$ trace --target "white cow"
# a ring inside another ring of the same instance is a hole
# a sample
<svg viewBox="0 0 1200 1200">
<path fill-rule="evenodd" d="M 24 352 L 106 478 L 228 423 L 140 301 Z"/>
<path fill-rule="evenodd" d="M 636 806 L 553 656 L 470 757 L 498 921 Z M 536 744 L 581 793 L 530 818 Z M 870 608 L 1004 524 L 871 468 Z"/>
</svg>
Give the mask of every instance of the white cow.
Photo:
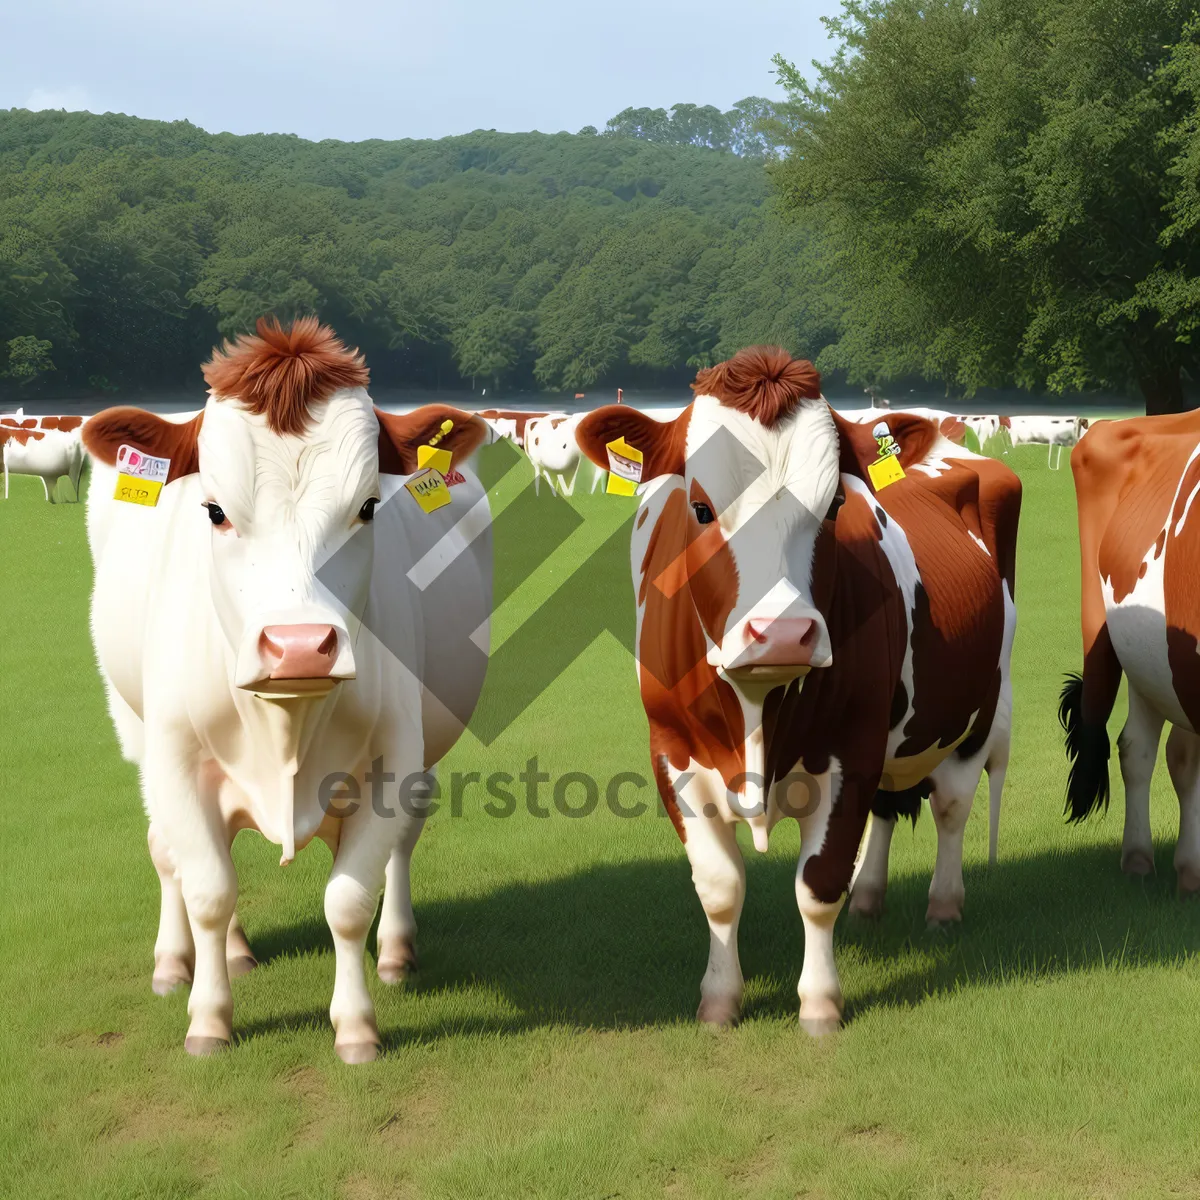
<svg viewBox="0 0 1200 1200">
<path fill-rule="evenodd" d="M 1074 446 L 1088 427 L 1089 419 L 1075 416 L 1030 415 L 1009 417 L 1009 430 L 1013 445 L 1032 444 L 1046 444 L 1048 448 L 1048 467 L 1057 470 L 1061 463 L 1062 448 Z"/>
<path fill-rule="evenodd" d="M 0 443 L 3 447 L 4 497 L 8 499 L 10 474 L 34 475 L 42 480 L 46 501 L 54 503 L 58 478 L 69 477 L 77 502 L 79 498 L 79 482 L 84 456 L 78 433 L 53 430 L 28 430 L 6 429 L 0 426 Z"/>
<path fill-rule="evenodd" d="M 558 489 L 566 496 L 572 496 L 583 462 L 587 462 L 586 470 L 590 478 L 590 492 L 594 492 L 608 474 L 604 470 L 594 468 L 590 461 L 583 459 L 575 437 L 576 430 L 587 413 L 579 413 L 569 416 L 549 415 L 530 421 L 525 430 L 525 450 L 534 468 L 535 493 L 537 494 L 541 477 L 545 477 L 553 490 Z"/>
<path fill-rule="evenodd" d="M 266 322 L 205 365 L 211 395 L 202 413 L 184 424 L 126 407 L 90 418 L 83 439 L 97 467 L 88 507 L 88 534 L 96 566 L 91 628 L 112 716 L 126 757 L 140 764 L 150 849 L 163 891 L 153 983 L 159 993 L 191 980 L 187 1051 L 203 1055 L 226 1045 L 233 1034 L 230 974 L 255 965 L 235 914 L 237 879 L 229 848 L 238 830 L 251 827 L 282 847 L 281 865 L 317 836 L 335 855 L 324 903 L 337 957 L 331 1014 L 337 1054 L 347 1063 L 374 1059 L 380 1039 L 364 975 L 364 944 L 386 881 L 378 938 L 378 974 L 387 983 L 401 978 L 414 961 L 408 862 L 424 821 L 430 786 L 427 773 L 456 741 L 477 700 L 485 671 L 491 575 L 489 508 L 478 479 L 461 465 L 485 436 L 481 421 L 441 404 L 396 417 L 373 409 L 362 360 L 310 317 L 285 330 Z M 154 507 L 115 499 L 117 457 L 123 445 L 170 461 L 169 478 Z M 438 443 L 454 457 L 448 504 L 430 512 L 406 486 L 418 450 L 452 421 Z"/>
</svg>

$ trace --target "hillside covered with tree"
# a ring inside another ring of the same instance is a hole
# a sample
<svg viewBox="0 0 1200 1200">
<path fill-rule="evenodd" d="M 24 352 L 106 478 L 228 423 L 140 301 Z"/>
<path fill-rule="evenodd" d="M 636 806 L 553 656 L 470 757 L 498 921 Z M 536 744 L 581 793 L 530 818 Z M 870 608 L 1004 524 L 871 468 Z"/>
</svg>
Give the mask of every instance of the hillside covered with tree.
<svg viewBox="0 0 1200 1200">
<path fill-rule="evenodd" d="M 259 314 L 317 312 L 366 353 L 378 383 L 452 387 L 473 381 L 503 390 L 586 388 L 603 382 L 648 385 L 680 382 L 749 341 L 775 339 L 795 352 L 814 356 L 835 339 L 838 321 L 807 226 L 774 218 L 751 106 L 722 115 L 716 109 L 626 110 L 604 134 L 473 134 L 434 141 L 307 142 L 291 135 L 211 135 L 185 122 L 162 123 L 114 114 L 0 111 L 0 370 L 6 390 L 41 386 L 122 388 L 198 380 L 198 365 L 218 338 L 249 328 Z"/>
</svg>

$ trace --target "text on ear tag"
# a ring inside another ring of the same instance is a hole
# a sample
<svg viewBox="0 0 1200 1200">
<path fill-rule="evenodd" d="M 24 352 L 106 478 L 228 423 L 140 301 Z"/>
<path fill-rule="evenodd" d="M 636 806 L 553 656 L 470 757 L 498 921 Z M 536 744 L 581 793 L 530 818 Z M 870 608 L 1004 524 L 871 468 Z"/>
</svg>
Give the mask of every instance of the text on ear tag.
<svg viewBox="0 0 1200 1200">
<path fill-rule="evenodd" d="M 426 469 L 407 481 L 404 486 L 414 498 L 424 513 L 429 514 L 450 503 L 452 499 L 443 475 L 435 469 Z"/>
<path fill-rule="evenodd" d="M 155 457 L 126 444 L 119 446 L 116 463 L 118 473 L 114 499 L 150 507 L 156 507 L 162 488 L 167 481 L 171 459 Z"/>
<path fill-rule="evenodd" d="M 627 443 L 621 436 L 614 441 L 606 444 L 609 464 L 609 473 L 606 489 L 606 493 L 633 497 L 642 478 L 644 456 L 642 451 Z"/>
</svg>

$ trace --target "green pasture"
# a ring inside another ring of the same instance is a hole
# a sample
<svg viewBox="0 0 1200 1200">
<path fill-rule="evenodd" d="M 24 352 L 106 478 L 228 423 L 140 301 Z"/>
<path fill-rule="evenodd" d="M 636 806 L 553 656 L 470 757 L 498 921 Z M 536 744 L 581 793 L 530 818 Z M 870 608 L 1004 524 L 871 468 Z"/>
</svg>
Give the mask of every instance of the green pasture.
<svg viewBox="0 0 1200 1200">
<path fill-rule="evenodd" d="M 936 837 L 928 814 L 896 834 L 887 915 L 876 925 L 841 916 L 836 946 L 849 1019 L 837 1036 L 815 1043 L 797 1025 L 802 933 L 793 895 L 796 826 L 780 826 L 765 857 L 747 847 L 749 896 L 740 935 L 748 1005 L 740 1028 L 717 1034 L 692 1022 L 709 940 L 683 851 L 664 816 L 536 816 L 488 817 L 479 788 L 432 818 L 413 859 L 421 971 L 392 990 L 371 977 L 386 1052 L 376 1064 L 350 1069 L 335 1059 L 327 1016 L 334 962 L 321 904 L 329 853 L 318 843 L 281 870 L 277 849 L 248 834 L 237 840 L 242 919 L 262 967 L 235 982 L 235 1046 L 208 1061 L 185 1055 L 186 994 L 157 999 L 149 989 L 158 899 L 134 768 L 120 759 L 91 654 L 87 610 L 90 575 L 82 505 L 45 505 L 38 481 L 17 477 L 0 512 L 0 725 L 2 881 L 0 911 L 0 1195 L 16 1197 L 425 1198 L 1182 1196 L 1200 1194 L 1200 905 L 1178 902 L 1171 860 L 1177 809 L 1163 772 L 1154 795 L 1157 875 L 1141 882 L 1119 873 L 1120 806 L 1082 830 L 1061 821 L 1065 769 L 1055 709 L 1063 672 L 1079 666 L 1077 544 L 1069 469 L 1048 472 L 1044 447 L 1011 454 L 1026 486 L 1018 574 L 1014 737 L 997 868 L 986 868 L 986 806 L 981 795 L 968 827 L 965 924 L 953 934 L 927 932 L 923 917 Z M 623 770 L 649 774 L 645 726 L 628 654 L 605 632 L 488 747 L 468 733 L 442 770 L 519 773 L 532 755 L 551 776 L 582 770 L 604 783 Z M 500 573 L 513 589 L 496 617 L 501 642 L 621 523 L 623 500 L 577 497 L 585 521 L 527 579 L 522 539 L 500 539 Z M 580 620 L 630 604 L 628 570 L 613 556 L 610 575 L 578 600 Z M 535 668 L 537 641 L 485 693 L 484 714 Z"/>
</svg>

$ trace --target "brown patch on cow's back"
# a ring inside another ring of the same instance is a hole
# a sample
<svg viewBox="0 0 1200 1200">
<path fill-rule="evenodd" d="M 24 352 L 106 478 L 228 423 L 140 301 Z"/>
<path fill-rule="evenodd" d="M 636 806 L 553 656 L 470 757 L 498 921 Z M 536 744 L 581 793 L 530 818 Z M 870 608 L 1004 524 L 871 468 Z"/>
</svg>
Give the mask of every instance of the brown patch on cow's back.
<svg viewBox="0 0 1200 1200">
<path fill-rule="evenodd" d="M 0 420 L 0 428 L 13 429 L 33 429 L 37 428 L 38 422 L 38 418 L 5 418 Z"/>
<path fill-rule="evenodd" d="M 820 399 L 820 375 L 810 361 L 793 359 L 787 351 L 777 346 L 753 346 L 741 350 L 730 359 L 700 371 L 692 385 L 694 394 L 713 396 L 724 405 L 745 413 L 769 428 L 785 418 L 805 399 Z"/>
<path fill-rule="evenodd" d="M 204 378 L 218 399 L 236 398 L 254 413 L 265 415 L 271 431 L 281 434 L 300 434 L 306 428 L 310 406 L 326 400 L 338 390 L 368 386 L 370 374 L 359 351 L 350 351 L 329 327 L 321 324 L 316 317 L 301 317 L 285 329 L 274 318 L 261 318 L 256 324 L 256 335 L 241 335 L 217 349 L 203 368 Z"/>
<path fill-rule="evenodd" d="M 23 446 L 29 442 L 43 439 L 45 435 L 42 431 L 27 428 L 17 429 L 5 429 L 0 429 L 0 446 L 9 440 Z"/>
<path fill-rule="evenodd" d="M 1168 663 L 1171 671 L 1173 689 L 1194 731 L 1200 731 L 1200 590 L 1196 585 L 1200 572 L 1200 498 L 1192 496 L 1193 489 L 1200 487 L 1200 456 L 1189 463 L 1180 480 L 1176 497 L 1166 528 L 1163 584 Z"/>
<path fill-rule="evenodd" d="M 83 423 L 83 418 L 78 416 L 45 416 L 40 419 L 40 428 L 65 432 L 70 432 L 81 427 Z"/>
</svg>

